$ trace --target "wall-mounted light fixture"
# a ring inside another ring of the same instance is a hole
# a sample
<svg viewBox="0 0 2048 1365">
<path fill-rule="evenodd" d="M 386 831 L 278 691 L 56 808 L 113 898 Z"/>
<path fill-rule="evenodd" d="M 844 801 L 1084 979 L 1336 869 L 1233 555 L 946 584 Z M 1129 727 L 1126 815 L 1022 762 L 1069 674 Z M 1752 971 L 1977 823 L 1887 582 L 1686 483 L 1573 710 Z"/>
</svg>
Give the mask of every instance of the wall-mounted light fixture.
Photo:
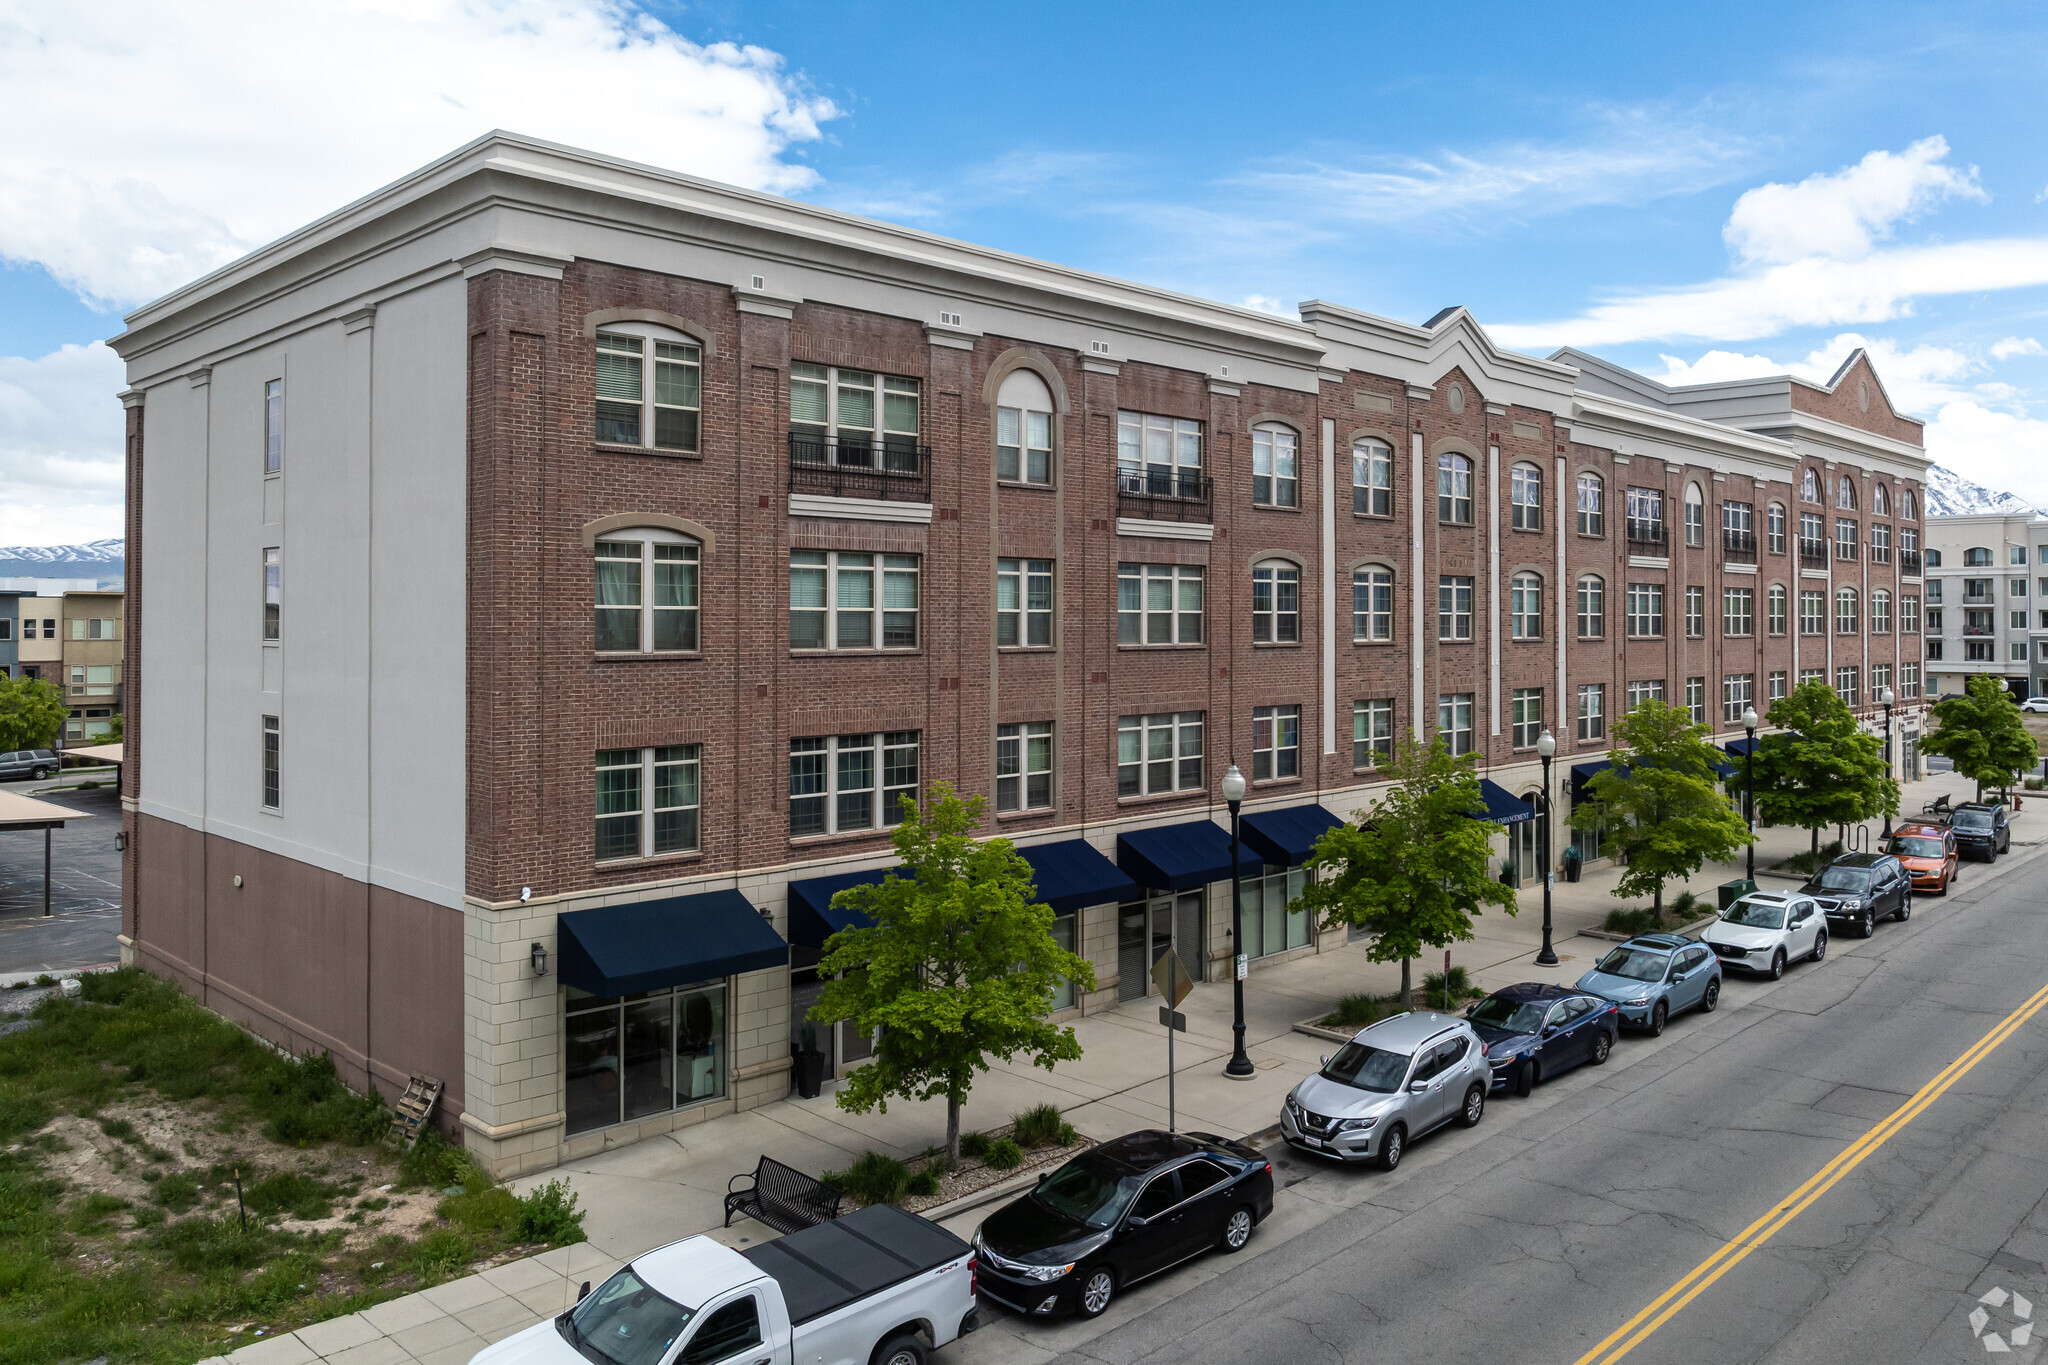
<svg viewBox="0 0 2048 1365">
<path fill-rule="evenodd" d="M 117 832 L 115 841 L 117 850 L 124 853 L 128 845 L 127 832 L 124 830 Z"/>
<path fill-rule="evenodd" d="M 547 969 L 547 951 L 541 943 L 536 942 L 531 945 L 530 952 L 530 959 L 534 973 L 537 977 L 546 975 Z"/>
</svg>

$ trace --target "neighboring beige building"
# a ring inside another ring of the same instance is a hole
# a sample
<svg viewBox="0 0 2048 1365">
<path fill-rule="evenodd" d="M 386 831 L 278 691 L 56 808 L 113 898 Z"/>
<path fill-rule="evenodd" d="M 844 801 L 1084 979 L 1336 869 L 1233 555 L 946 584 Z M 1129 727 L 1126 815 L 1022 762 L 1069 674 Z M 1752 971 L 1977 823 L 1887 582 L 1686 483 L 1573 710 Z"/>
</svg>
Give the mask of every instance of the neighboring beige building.
<svg viewBox="0 0 2048 1365">
<path fill-rule="evenodd" d="M 62 659 L 61 622 L 64 610 L 64 598 L 60 596 L 24 596 L 19 599 L 20 636 L 18 657 L 20 674 L 58 682 Z"/>
<path fill-rule="evenodd" d="M 122 629 L 124 594 L 119 591 L 70 591 L 55 601 L 59 608 L 59 638 L 54 641 L 37 640 L 38 645 L 57 645 L 60 652 L 60 671 L 41 674 L 60 684 L 70 708 L 63 735 L 67 745 L 92 741 L 108 732 L 123 703 L 124 642 Z M 54 599 L 36 599 L 39 605 Z"/>
</svg>

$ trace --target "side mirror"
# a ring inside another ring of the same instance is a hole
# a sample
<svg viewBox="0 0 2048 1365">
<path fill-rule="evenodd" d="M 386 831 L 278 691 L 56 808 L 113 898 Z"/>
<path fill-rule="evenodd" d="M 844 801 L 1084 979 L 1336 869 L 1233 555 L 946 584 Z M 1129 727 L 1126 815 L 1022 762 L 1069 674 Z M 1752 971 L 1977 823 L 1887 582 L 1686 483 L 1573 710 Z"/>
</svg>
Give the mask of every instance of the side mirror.
<svg viewBox="0 0 2048 1365">
<path fill-rule="evenodd" d="M 1542 1036 L 1546 1038 L 1553 1036 L 1559 1031 L 1559 1026 L 1555 1024 L 1547 1024 L 1542 1031 Z"/>
<path fill-rule="evenodd" d="M 1330 1059 L 1328 1054 L 1322 1054 L 1319 1059 L 1320 1065 L 1327 1067 Z"/>
<path fill-rule="evenodd" d="M 1134 1216 L 1128 1221 L 1127 1227 L 1134 1229 L 1141 1228 L 1147 1225 L 1151 1220 L 1146 1216 Z"/>
<path fill-rule="evenodd" d="M 1426 1093 L 1430 1087 L 1430 1083 L 1425 1080 L 1418 1080 L 1409 1086 L 1410 1093 Z"/>
<path fill-rule="evenodd" d="M 577 1298 L 579 1304 L 588 1296 L 591 1291 L 591 1282 L 585 1280 L 581 1285 Z"/>
</svg>

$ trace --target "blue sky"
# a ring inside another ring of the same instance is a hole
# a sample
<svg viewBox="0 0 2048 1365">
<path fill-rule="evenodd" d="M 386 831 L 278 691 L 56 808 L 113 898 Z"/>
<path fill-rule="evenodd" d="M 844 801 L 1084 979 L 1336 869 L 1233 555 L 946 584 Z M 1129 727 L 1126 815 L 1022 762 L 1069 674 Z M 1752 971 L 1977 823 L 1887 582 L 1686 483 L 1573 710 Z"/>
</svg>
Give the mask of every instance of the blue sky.
<svg viewBox="0 0 2048 1365">
<path fill-rule="evenodd" d="M 1465 304 L 1507 344 L 1541 353 L 1567 341 L 1672 380 L 1791 370 L 1824 378 L 1852 345 L 1870 345 L 1895 400 L 1930 421 L 1929 449 L 1964 475 L 2048 501 L 2048 145 L 2038 95 L 2048 71 L 2048 13 L 2022 5 L 1419 6 L 1036 6 L 650 4 L 636 11 L 598 0 L 434 0 L 396 9 L 362 0 L 308 0 L 287 10 L 236 0 L 171 17 L 133 0 L 0 19 L 0 114 L 33 131 L 0 162 L 0 545 L 119 533 L 119 369 L 94 342 L 119 330 L 118 313 L 496 126 L 513 128 L 1233 303 L 1283 310 L 1314 296 L 1417 322 L 1448 303 Z"/>
</svg>

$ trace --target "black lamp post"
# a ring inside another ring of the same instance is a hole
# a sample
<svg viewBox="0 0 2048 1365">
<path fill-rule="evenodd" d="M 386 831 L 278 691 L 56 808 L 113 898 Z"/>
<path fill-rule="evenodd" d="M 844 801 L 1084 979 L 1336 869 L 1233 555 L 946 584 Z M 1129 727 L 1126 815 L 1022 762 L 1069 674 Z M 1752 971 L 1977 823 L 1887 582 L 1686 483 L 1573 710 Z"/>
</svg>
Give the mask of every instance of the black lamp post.
<svg viewBox="0 0 2048 1365">
<path fill-rule="evenodd" d="M 1753 767 L 1757 728 L 1760 718 L 1751 704 L 1745 710 L 1742 720 L 1747 736 L 1747 747 L 1745 755 L 1745 821 L 1752 838 L 1746 849 L 1746 878 L 1754 885 L 1754 832 L 1755 828 Z"/>
<path fill-rule="evenodd" d="M 1538 737 L 1537 746 L 1542 765 L 1542 823 L 1538 831 L 1538 862 L 1543 881 L 1543 936 L 1541 949 L 1535 960 L 1540 965 L 1551 966 L 1560 964 L 1552 943 L 1552 873 L 1549 851 L 1552 814 L 1551 793 L 1551 770 L 1556 744 L 1553 734 L 1546 727 Z"/>
<path fill-rule="evenodd" d="M 1892 710 L 1896 698 L 1892 689 L 1887 686 L 1880 690 L 1878 699 L 1884 710 L 1883 753 L 1887 777 L 1892 776 Z M 1888 809 L 1884 814 L 1881 838 L 1888 841 L 1892 833 Z"/>
<path fill-rule="evenodd" d="M 1233 1021 L 1233 1053 L 1224 1071 L 1225 1076 L 1237 1079 L 1249 1079 L 1256 1073 L 1245 1049 L 1244 981 L 1248 968 L 1248 957 L 1244 951 L 1241 910 L 1239 809 L 1247 788 L 1246 780 L 1236 765 L 1231 765 L 1222 778 L 1222 793 L 1230 812 L 1234 1016 Z"/>
</svg>

